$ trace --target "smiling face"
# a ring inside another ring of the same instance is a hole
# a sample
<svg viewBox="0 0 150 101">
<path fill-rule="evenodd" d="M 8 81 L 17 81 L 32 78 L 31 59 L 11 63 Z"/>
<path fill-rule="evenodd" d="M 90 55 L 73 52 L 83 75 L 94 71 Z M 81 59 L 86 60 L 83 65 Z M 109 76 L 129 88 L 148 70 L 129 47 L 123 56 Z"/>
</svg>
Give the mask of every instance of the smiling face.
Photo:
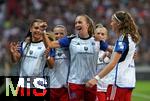
<svg viewBox="0 0 150 101">
<path fill-rule="evenodd" d="M 56 39 L 57 40 L 64 37 L 66 34 L 66 29 L 62 27 L 55 27 L 53 31 Z"/>
<path fill-rule="evenodd" d="M 38 41 L 42 40 L 42 31 L 40 26 L 41 22 L 34 22 L 30 29 L 30 31 L 32 34 L 32 41 Z"/>
<path fill-rule="evenodd" d="M 96 27 L 95 34 L 95 40 L 98 41 L 102 40 L 105 41 L 106 40 L 108 36 L 108 32 L 106 28 L 104 27 L 98 27 L 97 29 Z"/>
<path fill-rule="evenodd" d="M 83 16 L 77 16 L 76 20 L 75 21 L 75 28 L 78 32 L 79 30 L 79 36 L 82 37 L 87 36 L 88 35 L 88 31 L 89 25 L 87 22 L 86 18 Z"/>
</svg>

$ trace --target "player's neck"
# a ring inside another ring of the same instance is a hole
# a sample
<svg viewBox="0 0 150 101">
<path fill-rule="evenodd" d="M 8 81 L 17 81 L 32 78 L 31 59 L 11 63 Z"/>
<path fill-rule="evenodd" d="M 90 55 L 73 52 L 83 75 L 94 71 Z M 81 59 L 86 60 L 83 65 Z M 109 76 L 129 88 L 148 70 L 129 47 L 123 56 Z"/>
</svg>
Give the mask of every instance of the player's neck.
<svg viewBox="0 0 150 101">
<path fill-rule="evenodd" d="M 41 37 L 39 38 L 32 38 L 32 42 L 38 42 L 43 40 L 43 38 Z"/>
<path fill-rule="evenodd" d="M 81 38 L 89 38 L 89 34 L 85 33 L 80 33 L 79 36 Z"/>
</svg>

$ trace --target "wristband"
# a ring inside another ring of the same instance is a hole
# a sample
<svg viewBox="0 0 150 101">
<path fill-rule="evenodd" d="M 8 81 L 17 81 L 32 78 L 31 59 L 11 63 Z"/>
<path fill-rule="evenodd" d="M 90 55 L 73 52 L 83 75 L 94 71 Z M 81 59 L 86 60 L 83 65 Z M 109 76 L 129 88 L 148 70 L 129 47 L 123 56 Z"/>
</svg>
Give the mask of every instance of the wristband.
<svg viewBox="0 0 150 101">
<path fill-rule="evenodd" d="M 96 75 L 94 78 L 98 81 L 102 79 L 98 76 L 100 75 Z"/>
</svg>

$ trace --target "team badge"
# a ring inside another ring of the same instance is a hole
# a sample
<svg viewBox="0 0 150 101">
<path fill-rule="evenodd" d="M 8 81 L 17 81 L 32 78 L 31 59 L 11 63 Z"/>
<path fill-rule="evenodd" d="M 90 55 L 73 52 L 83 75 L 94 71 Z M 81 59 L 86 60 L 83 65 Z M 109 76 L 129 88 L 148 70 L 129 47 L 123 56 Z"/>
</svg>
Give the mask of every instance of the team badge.
<svg viewBox="0 0 150 101">
<path fill-rule="evenodd" d="M 121 42 L 119 42 L 118 45 L 120 49 L 124 49 L 123 43 Z"/>
<path fill-rule="evenodd" d="M 30 55 L 34 53 L 33 52 L 31 49 L 29 52 Z"/>
<path fill-rule="evenodd" d="M 84 47 L 84 50 L 87 51 L 88 49 L 88 47 Z"/>
<path fill-rule="evenodd" d="M 60 56 L 58 57 L 62 56 L 63 52 L 62 53 L 62 49 L 58 48 L 60 49 L 57 49 L 57 56 Z"/>
<path fill-rule="evenodd" d="M 56 54 L 60 57 L 62 54 L 63 53 L 58 53 Z"/>
</svg>

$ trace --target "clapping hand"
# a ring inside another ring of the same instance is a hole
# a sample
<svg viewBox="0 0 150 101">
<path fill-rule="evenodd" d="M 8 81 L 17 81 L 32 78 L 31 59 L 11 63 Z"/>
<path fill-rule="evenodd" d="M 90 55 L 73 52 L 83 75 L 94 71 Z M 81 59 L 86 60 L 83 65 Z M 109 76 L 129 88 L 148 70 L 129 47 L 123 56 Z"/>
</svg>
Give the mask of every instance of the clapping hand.
<svg viewBox="0 0 150 101">
<path fill-rule="evenodd" d="M 11 53 L 15 53 L 19 51 L 21 47 L 20 48 L 19 42 L 12 42 L 9 44 L 10 50 Z"/>
</svg>

